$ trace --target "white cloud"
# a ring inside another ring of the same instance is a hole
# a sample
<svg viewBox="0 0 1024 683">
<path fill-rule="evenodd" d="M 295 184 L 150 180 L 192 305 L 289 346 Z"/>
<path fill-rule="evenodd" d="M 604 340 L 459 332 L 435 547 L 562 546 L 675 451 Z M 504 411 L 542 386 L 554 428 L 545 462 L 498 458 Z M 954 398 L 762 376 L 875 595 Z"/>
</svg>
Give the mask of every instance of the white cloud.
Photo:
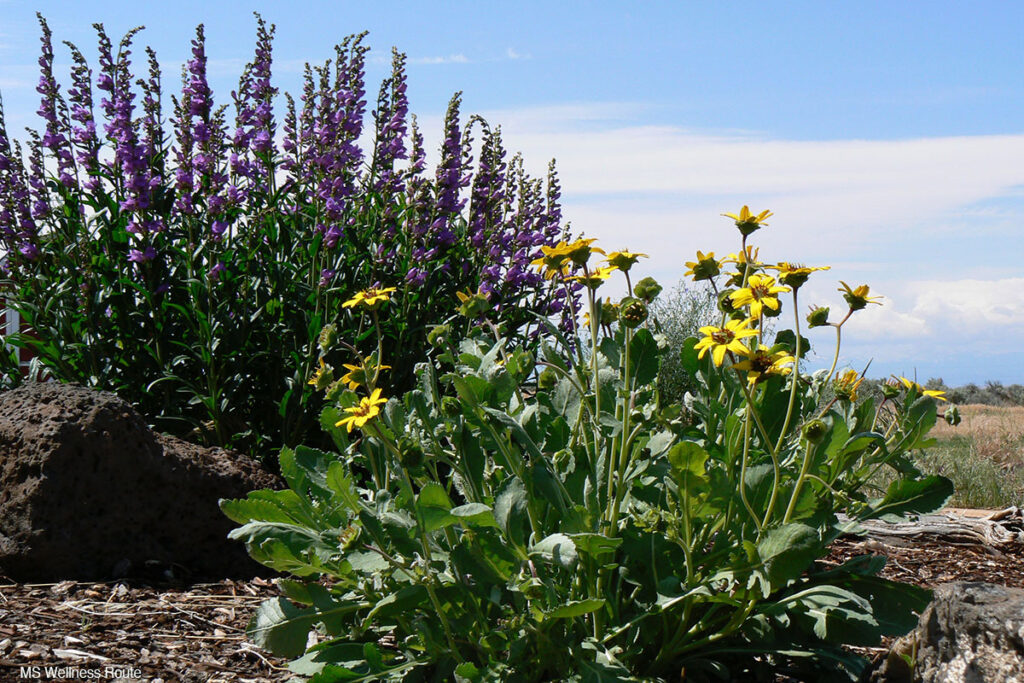
<svg viewBox="0 0 1024 683">
<path fill-rule="evenodd" d="M 995 280 L 984 280 L 972 279 L 911 283 L 910 289 L 917 292 L 913 310 L 915 314 L 926 317 L 941 318 L 954 325 L 961 326 L 966 330 L 975 329 L 979 326 L 994 327 L 1020 327 L 1024 332 L 1024 278 L 1008 278 Z"/>
<path fill-rule="evenodd" d="M 470 60 L 462 53 L 445 56 L 436 56 L 413 58 L 408 61 L 413 64 L 424 64 L 428 65 L 443 64 L 460 64 L 469 63 Z"/>
<path fill-rule="evenodd" d="M 506 57 L 511 60 L 527 59 L 531 59 L 531 55 L 527 53 L 526 54 L 518 52 L 514 48 L 510 47 L 506 49 Z"/>
</svg>

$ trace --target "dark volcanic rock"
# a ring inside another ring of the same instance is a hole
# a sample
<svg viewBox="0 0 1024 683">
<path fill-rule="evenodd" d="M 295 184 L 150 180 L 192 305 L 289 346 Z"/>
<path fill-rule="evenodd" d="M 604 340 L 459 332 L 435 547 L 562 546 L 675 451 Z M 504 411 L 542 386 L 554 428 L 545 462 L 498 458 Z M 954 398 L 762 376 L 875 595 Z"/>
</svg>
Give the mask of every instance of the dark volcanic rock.
<svg viewBox="0 0 1024 683">
<path fill-rule="evenodd" d="M 1024 590 L 994 584 L 965 582 L 945 584 L 935 589 L 932 603 L 921 615 L 917 629 L 896 642 L 890 655 L 871 680 L 880 683 L 1024 683 Z"/>
<path fill-rule="evenodd" d="M 113 394 L 73 385 L 46 383 L 28 385 L 0 394 L 0 573 L 19 581 L 86 580 L 144 573 L 146 566 L 169 567 L 194 577 L 215 578 L 250 576 L 267 571 L 248 557 L 242 544 L 225 539 L 234 524 L 219 511 L 218 498 L 243 498 L 251 489 L 275 487 L 278 481 L 248 458 L 216 448 L 206 449 L 174 438 L 154 434 L 133 408 Z"/>
</svg>

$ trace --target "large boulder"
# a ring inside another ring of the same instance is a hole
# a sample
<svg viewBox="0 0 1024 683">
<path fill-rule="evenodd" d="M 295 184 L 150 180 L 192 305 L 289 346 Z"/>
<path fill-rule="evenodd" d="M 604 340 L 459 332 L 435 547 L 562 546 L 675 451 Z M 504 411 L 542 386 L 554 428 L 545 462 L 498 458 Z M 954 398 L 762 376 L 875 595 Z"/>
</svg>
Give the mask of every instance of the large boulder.
<svg viewBox="0 0 1024 683">
<path fill-rule="evenodd" d="M 104 579 L 122 575 L 140 575 L 155 567 L 194 579 L 252 576 L 266 569 L 249 559 L 242 544 L 225 538 L 234 525 L 218 509 L 218 498 L 242 498 L 251 490 L 277 486 L 277 480 L 248 458 L 217 448 L 203 448 L 175 438 L 155 434 L 131 406 L 112 394 L 75 385 L 52 383 L 31 383 L 0 395 L 0 574 L 22 582 Z"/>
<path fill-rule="evenodd" d="M 896 642 L 884 663 L 870 680 L 881 683 L 1024 683 L 1024 590 L 994 584 L 958 582 L 941 585 L 935 589 L 932 602 L 921 615 L 917 628 Z"/>
</svg>

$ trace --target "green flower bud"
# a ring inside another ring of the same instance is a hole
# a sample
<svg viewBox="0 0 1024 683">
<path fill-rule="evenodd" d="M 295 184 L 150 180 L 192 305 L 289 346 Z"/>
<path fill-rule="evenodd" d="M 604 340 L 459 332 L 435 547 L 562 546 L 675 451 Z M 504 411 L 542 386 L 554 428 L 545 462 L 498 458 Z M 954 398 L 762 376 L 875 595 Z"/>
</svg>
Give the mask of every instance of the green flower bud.
<svg viewBox="0 0 1024 683">
<path fill-rule="evenodd" d="M 961 423 L 961 416 L 958 407 L 955 405 L 951 405 L 946 410 L 943 417 L 948 424 L 955 427 Z"/>
<path fill-rule="evenodd" d="M 618 305 L 615 304 L 609 301 L 603 301 L 601 308 L 601 324 L 610 325 L 618 320 L 619 314 Z"/>
<path fill-rule="evenodd" d="M 825 422 L 819 419 L 815 419 L 808 422 L 803 426 L 802 431 L 803 437 L 812 444 L 819 444 L 824 438 L 828 431 L 828 427 Z"/>
<path fill-rule="evenodd" d="M 462 409 L 460 401 L 456 397 L 447 396 L 442 399 L 442 412 L 449 417 L 459 417 L 462 413 Z"/>
<path fill-rule="evenodd" d="M 531 577 L 525 581 L 521 582 L 518 586 L 521 593 L 528 599 L 535 600 L 544 596 L 544 584 L 540 579 Z"/>
<path fill-rule="evenodd" d="M 648 318 L 648 310 L 647 306 L 643 301 L 630 297 L 626 297 L 620 302 L 619 309 L 619 319 L 621 324 L 627 328 L 634 329 L 643 323 Z"/>
<path fill-rule="evenodd" d="M 339 542 L 342 550 L 351 550 L 361 535 L 361 527 L 354 525 L 350 525 L 341 531 L 339 535 Z"/>
<path fill-rule="evenodd" d="M 653 278 L 645 277 L 635 284 L 633 288 L 633 292 L 636 297 L 647 303 L 652 302 L 661 293 L 662 288 Z"/>
<path fill-rule="evenodd" d="M 325 392 L 325 397 L 328 402 L 334 402 L 338 400 L 342 393 L 346 390 L 347 386 L 345 382 L 339 379 L 340 380 L 335 381 L 328 386 Z"/>
<path fill-rule="evenodd" d="M 448 325 L 437 325 L 432 328 L 427 337 L 428 343 L 435 348 L 444 348 L 451 330 Z"/>
<path fill-rule="evenodd" d="M 828 325 L 828 317 L 830 309 L 827 307 L 812 307 L 810 312 L 807 316 L 806 319 L 810 327 L 813 328 Z"/>
<path fill-rule="evenodd" d="M 331 349 L 336 343 L 338 339 L 338 333 L 336 325 L 332 323 L 323 327 L 319 335 L 318 342 L 320 350 L 325 353 Z"/>
<path fill-rule="evenodd" d="M 887 399 L 893 399 L 898 397 L 901 391 L 901 386 L 899 383 L 891 381 L 886 381 L 881 384 L 881 389 L 883 396 Z"/>
<path fill-rule="evenodd" d="M 461 315 L 468 318 L 477 318 L 489 311 L 491 307 L 487 294 L 479 290 L 475 293 L 455 292 L 460 302 L 457 312 Z"/>
<path fill-rule="evenodd" d="M 726 314 L 731 314 L 737 312 L 732 303 L 731 296 L 736 290 L 732 289 L 726 289 L 718 294 L 717 306 L 720 311 Z"/>
<path fill-rule="evenodd" d="M 546 367 L 540 374 L 538 378 L 538 389 L 543 390 L 550 390 L 554 388 L 558 379 L 557 373 L 551 367 Z"/>
</svg>

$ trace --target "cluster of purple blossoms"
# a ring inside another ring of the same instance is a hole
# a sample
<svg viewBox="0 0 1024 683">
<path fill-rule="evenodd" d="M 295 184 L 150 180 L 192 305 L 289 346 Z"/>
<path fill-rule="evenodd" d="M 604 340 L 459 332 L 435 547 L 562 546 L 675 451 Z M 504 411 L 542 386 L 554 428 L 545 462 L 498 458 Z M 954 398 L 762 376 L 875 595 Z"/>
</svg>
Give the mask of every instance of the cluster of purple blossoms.
<svg viewBox="0 0 1024 683">
<path fill-rule="evenodd" d="M 34 260 L 38 254 L 36 225 L 30 209 L 31 196 L 21 159 L 23 151 L 18 143 L 13 144 L 8 136 L 3 113 L 2 100 L 0 100 L 0 232 L 0 237 L 9 254 L 18 253 L 28 260 Z M 9 257 L 4 260 L 4 270 L 10 270 L 13 265 Z"/>
<path fill-rule="evenodd" d="M 383 82 L 373 114 L 374 138 L 371 158 L 365 159 L 359 143 L 366 116 L 364 34 L 350 37 L 337 47 L 335 60 L 306 69 L 300 106 L 287 94 L 280 149 L 275 144 L 277 129 L 273 108 L 278 91 L 270 82 L 274 31 L 259 15 L 255 53 L 232 96 L 235 107 L 234 125 L 230 130 L 208 84 L 204 28 L 197 26 L 179 95 L 172 97 L 170 146 L 161 111 L 161 76 L 154 52 L 148 49 L 149 77 L 133 78 L 129 50 L 137 28 L 123 37 L 116 51 L 99 23 L 99 65 L 94 86 L 103 94 L 96 105 L 92 96 L 92 69 L 72 44 L 71 86 L 65 103 L 52 72 L 54 56 L 49 29 L 43 24 L 39 113 L 46 129 L 30 141 L 27 167 L 0 125 L 0 223 L 4 242 L 29 260 L 39 254 L 38 231 L 65 208 L 47 186 L 46 168 L 56 168 L 57 181 L 74 193 L 105 194 L 116 200 L 118 224 L 131 235 L 123 257 L 140 269 L 187 234 L 191 254 L 204 238 L 207 250 L 201 269 L 215 283 L 228 266 L 226 239 L 250 228 L 271 213 L 296 232 L 293 238 L 322 244 L 326 251 L 307 280 L 327 289 L 342 279 L 347 245 L 370 250 L 382 276 L 402 279 L 413 288 L 455 280 L 488 293 L 498 309 L 527 305 L 540 313 L 556 315 L 566 308 L 564 289 L 546 281 L 528 264 L 540 255 L 540 247 L 568 237 L 561 218 L 558 183 L 552 168 L 546 183 L 527 177 L 518 158 L 507 161 L 499 130 L 476 118 L 460 122 L 461 94 L 454 95 L 446 113 L 438 166 L 428 172 L 423 138 L 409 109 L 405 55 L 393 50 L 391 76 Z M 480 123 L 483 136 L 477 166 L 472 166 L 473 127 Z M 151 286 L 167 287 L 166 276 L 151 269 Z M 103 139 L 94 109 L 103 115 Z M 271 187 L 278 193 L 269 205 Z"/>
<path fill-rule="evenodd" d="M 182 90 L 180 99 L 174 98 L 175 117 L 173 121 L 177 146 L 175 150 L 175 211 L 184 221 L 202 212 L 197 200 L 205 204 L 206 219 L 211 227 L 210 238 L 216 241 L 223 235 L 223 230 L 219 233 L 212 229 L 213 225 L 226 222 L 230 200 L 227 189 L 228 178 L 224 156 L 226 149 L 226 136 L 223 112 L 214 110 L 212 93 L 207 80 L 207 59 L 205 49 L 205 34 L 203 24 L 196 28 L 196 37 L 191 43 L 192 57 L 186 65 Z"/>
<path fill-rule="evenodd" d="M 151 161 L 152 155 L 140 139 L 135 120 L 135 93 L 132 88 L 131 57 L 131 41 L 140 28 L 130 30 L 119 43 L 116 59 L 113 53 L 112 45 L 101 24 L 95 24 L 98 35 L 100 72 L 97 78 L 97 88 L 106 93 L 99 103 L 107 121 L 104 132 L 113 149 L 113 157 L 106 170 L 120 191 L 119 210 L 128 232 L 134 235 L 142 249 L 133 250 L 143 255 L 152 253 L 154 257 L 134 260 L 136 264 L 150 262 L 155 256 L 152 245 L 144 245 L 152 236 L 165 230 L 164 218 L 153 210 L 153 193 L 162 184 L 162 178 L 153 172 Z"/>
<path fill-rule="evenodd" d="M 59 87 L 53 75 L 53 66 L 54 54 L 52 44 L 52 34 L 45 20 L 39 16 L 42 32 L 42 54 L 38 61 L 41 71 L 41 77 L 36 90 L 42 96 L 41 105 L 37 113 L 45 122 L 45 129 L 41 142 L 43 146 L 57 162 L 57 179 L 66 189 L 75 186 L 74 161 L 68 139 L 64 132 L 67 125 L 67 114 L 66 107 L 59 95 Z"/>
<path fill-rule="evenodd" d="M 232 93 L 236 110 L 236 124 L 229 161 L 232 175 L 232 182 L 227 189 L 229 203 L 237 206 L 248 200 L 265 195 L 269 178 L 273 172 L 273 161 L 276 156 L 274 141 L 276 129 L 273 113 L 273 99 L 278 90 L 271 85 L 272 46 L 275 27 L 268 28 L 262 17 L 256 14 L 258 26 L 257 42 L 254 59 L 246 68 L 242 76 L 238 90 Z"/>
</svg>

